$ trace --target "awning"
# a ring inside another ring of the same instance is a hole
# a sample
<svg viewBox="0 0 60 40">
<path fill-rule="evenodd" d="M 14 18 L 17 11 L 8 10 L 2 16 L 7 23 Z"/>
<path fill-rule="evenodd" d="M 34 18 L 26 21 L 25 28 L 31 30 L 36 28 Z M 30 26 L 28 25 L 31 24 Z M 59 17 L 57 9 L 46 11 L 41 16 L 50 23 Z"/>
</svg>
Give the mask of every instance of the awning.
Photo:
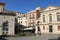
<svg viewBox="0 0 60 40">
<path fill-rule="evenodd" d="M 23 30 L 33 30 L 33 28 L 31 27 L 22 29 Z"/>
</svg>

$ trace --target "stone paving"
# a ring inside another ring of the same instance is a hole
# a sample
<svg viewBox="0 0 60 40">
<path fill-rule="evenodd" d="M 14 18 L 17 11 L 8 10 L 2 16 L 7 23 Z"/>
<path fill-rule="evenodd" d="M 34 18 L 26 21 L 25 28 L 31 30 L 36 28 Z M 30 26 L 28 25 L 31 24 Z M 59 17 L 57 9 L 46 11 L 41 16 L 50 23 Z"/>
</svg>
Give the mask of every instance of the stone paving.
<svg viewBox="0 0 60 40">
<path fill-rule="evenodd" d="M 4 39 L 9 40 L 53 40 L 54 38 L 54 40 L 58 39 L 60 36 L 60 35 L 56 35 L 48 34 L 50 35 L 46 34 L 42 34 L 44 35 L 36 36 L 32 36 L 20 37 L 7 37 Z M 60 40 L 60 39 L 59 39 L 59 40 Z"/>
</svg>

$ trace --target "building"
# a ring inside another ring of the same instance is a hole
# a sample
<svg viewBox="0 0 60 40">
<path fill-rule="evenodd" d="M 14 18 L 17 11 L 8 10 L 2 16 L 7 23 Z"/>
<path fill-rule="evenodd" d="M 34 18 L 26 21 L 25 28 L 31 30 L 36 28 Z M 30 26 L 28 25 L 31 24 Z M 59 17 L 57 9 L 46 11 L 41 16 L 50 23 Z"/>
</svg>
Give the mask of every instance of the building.
<svg viewBox="0 0 60 40">
<path fill-rule="evenodd" d="M 17 14 L 15 18 L 15 34 L 17 34 L 21 32 L 22 30 L 23 29 L 27 27 L 27 18 L 26 14 L 25 14 L 21 12 L 17 12 L 16 14 Z"/>
<path fill-rule="evenodd" d="M 17 24 L 18 22 L 19 24 L 25 26 L 23 27 L 27 27 L 27 15 L 23 13 L 18 12 L 16 16 L 17 20 Z"/>
<path fill-rule="evenodd" d="M 26 14 L 22 16 L 18 16 L 17 19 L 19 24 L 25 26 L 23 27 L 27 27 L 27 18 Z"/>
<path fill-rule="evenodd" d="M 36 25 L 36 21 L 40 16 L 40 12 L 43 10 L 39 7 L 38 7 L 34 10 L 30 11 L 27 13 L 27 17 L 28 27 L 30 27 L 34 28 Z"/>
<path fill-rule="evenodd" d="M 60 7 L 50 6 L 50 5 L 40 13 L 40 17 L 37 19 L 39 22 L 39 27 L 41 34 L 60 34 Z M 38 25 L 38 22 L 37 23 Z M 37 26 L 36 25 L 36 27 L 37 27 Z M 37 30 L 37 32 L 38 32 L 38 31 Z"/>
<path fill-rule="evenodd" d="M 16 19 L 19 15 L 20 17 L 26 15 L 25 13 L 20 12 L 16 12 Z"/>
<path fill-rule="evenodd" d="M 0 35 L 15 35 L 15 16 L 16 16 L 15 12 L 9 11 L 4 9 L 5 4 L 0 2 Z"/>
</svg>

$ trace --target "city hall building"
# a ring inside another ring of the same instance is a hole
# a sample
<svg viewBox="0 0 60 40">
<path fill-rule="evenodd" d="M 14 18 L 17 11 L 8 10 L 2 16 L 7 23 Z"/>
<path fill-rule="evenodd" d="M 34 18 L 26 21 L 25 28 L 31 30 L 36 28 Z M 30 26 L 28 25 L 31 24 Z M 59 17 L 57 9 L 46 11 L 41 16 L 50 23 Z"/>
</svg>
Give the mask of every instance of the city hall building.
<svg viewBox="0 0 60 40">
<path fill-rule="evenodd" d="M 46 9 L 42 10 L 42 12 L 40 14 L 40 18 L 37 19 L 37 22 L 36 29 L 35 33 L 39 33 L 40 32 L 42 34 L 60 34 L 60 7 L 51 6 L 49 5 Z"/>
<path fill-rule="evenodd" d="M 0 3 L 0 35 L 14 35 L 15 34 L 14 30 L 15 28 L 14 24 L 15 26 L 15 14 L 16 16 L 15 12 L 9 11 L 4 9 L 5 4 L 4 3 Z"/>
</svg>

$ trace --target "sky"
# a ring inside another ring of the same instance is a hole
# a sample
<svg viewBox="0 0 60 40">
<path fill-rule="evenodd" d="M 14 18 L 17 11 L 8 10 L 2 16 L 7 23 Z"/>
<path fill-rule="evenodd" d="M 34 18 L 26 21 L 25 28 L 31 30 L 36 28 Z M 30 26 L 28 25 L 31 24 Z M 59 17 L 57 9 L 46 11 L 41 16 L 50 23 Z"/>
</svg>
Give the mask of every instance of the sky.
<svg viewBox="0 0 60 40">
<path fill-rule="evenodd" d="M 0 2 L 4 2 L 5 4 L 5 9 L 8 10 L 19 12 L 27 13 L 28 12 L 35 9 L 37 7 L 42 7 L 40 8 L 45 9 L 48 5 L 59 6 L 60 6 L 60 0 L 0 0 Z"/>
</svg>

